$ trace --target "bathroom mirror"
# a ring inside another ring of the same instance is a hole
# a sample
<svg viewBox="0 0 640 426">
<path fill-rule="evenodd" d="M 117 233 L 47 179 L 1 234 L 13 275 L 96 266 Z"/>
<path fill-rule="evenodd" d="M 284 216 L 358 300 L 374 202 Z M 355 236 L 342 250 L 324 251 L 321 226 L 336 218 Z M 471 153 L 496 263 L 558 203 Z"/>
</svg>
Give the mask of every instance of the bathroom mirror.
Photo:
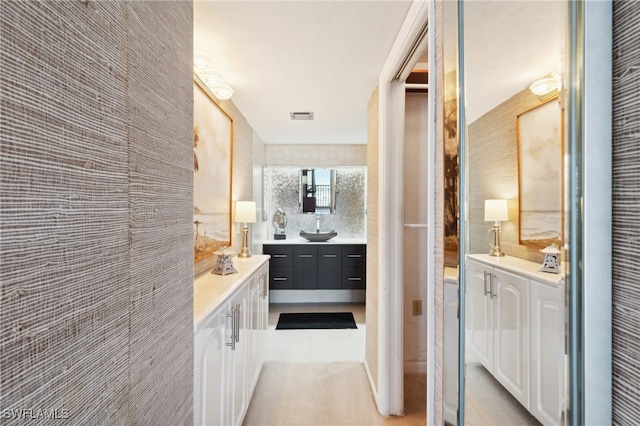
<svg viewBox="0 0 640 426">
<path fill-rule="evenodd" d="M 533 84 L 552 75 L 564 76 L 568 28 L 568 2 L 559 0 L 547 2 L 515 2 L 463 1 L 458 3 L 461 23 L 459 38 L 460 71 L 459 80 L 460 186 L 460 293 L 461 309 L 459 329 L 459 424 L 562 424 L 567 402 L 565 398 L 564 307 L 560 276 L 537 276 L 533 279 L 525 279 L 526 273 L 516 268 L 505 272 L 504 265 L 518 264 L 535 274 L 543 257 L 539 250 L 549 239 L 557 243 L 561 227 L 563 154 L 562 149 L 562 84 L 551 85 L 547 93 L 533 92 Z M 508 218 L 500 222 L 503 257 L 498 261 L 490 255 L 487 234 L 493 224 L 486 219 L 485 202 L 492 199 L 505 199 L 508 204 Z M 549 228 L 555 233 L 547 238 Z"/>
<path fill-rule="evenodd" d="M 337 178 L 336 169 L 311 168 L 299 170 L 299 185 L 298 189 L 299 195 L 299 213 L 312 214 L 336 214 L 337 188 L 336 184 Z"/>
</svg>

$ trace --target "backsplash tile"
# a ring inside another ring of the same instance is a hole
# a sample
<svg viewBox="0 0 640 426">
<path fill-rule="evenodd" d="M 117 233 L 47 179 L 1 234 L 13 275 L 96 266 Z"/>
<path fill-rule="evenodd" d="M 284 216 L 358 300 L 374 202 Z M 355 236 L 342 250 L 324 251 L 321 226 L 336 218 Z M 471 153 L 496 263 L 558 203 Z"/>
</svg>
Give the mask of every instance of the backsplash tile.
<svg viewBox="0 0 640 426">
<path fill-rule="evenodd" d="M 337 185 L 338 191 L 336 205 L 336 214 L 332 215 L 325 214 L 321 215 L 320 226 L 322 231 L 336 230 L 340 238 L 365 238 L 366 234 L 366 167 L 335 167 L 337 174 Z M 316 230 L 316 214 L 298 214 L 298 179 L 299 167 L 267 167 L 264 174 L 265 182 L 264 186 L 265 198 L 264 203 L 269 224 L 268 238 L 272 239 L 275 229 L 271 223 L 271 218 L 278 207 L 282 208 L 286 212 L 288 222 L 285 232 L 288 239 L 299 238 L 300 230 L 312 231 Z"/>
</svg>

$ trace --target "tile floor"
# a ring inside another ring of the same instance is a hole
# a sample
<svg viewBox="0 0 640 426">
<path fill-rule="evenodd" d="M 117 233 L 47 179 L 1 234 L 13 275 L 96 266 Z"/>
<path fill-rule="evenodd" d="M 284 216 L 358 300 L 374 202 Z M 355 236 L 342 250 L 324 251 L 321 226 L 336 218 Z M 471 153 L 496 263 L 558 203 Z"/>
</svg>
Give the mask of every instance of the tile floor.
<svg viewBox="0 0 640 426">
<path fill-rule="evenodd" d="M 365 303 L 333 303 L 331 304 L 270 304 L 268 339 L 268 347 L 265 361 L 270 361 L 296 363 L 324 363 L 354 361 L 360 362 L 364 361 L 365 335 Z M 275 330 L 280 313 L 295 313 L 298 312 L 352 312 L 358 329 L 320 330 Z"/>
</svg>

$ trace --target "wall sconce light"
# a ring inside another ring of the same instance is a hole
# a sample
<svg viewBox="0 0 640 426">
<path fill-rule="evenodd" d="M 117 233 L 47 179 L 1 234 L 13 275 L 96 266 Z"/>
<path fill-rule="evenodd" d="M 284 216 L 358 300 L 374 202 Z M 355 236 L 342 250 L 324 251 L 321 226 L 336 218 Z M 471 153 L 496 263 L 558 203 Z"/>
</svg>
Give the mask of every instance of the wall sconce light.
<svg viewBox="0 0 640 426">
<path fill-rule="evenodd" d="M 239 258 L 247 258 L 252 256 L 247 246 L 248 232 L 248 223 L 256 223 L 256 203 L 253 201 L 236 201 L 235 222 L 238 223 L 243 223 L 242 231 L 243 235 L 242 240 L 242 246 L 241 251 L 238 255 Z"/>
<path fill-rule="evenodd" d="M 554 71 L 548 76 L 532 83 L 529 87 L 530 91 L 536 95 L 542 97 L 560 89 L 560 77 L 558 72 Z"/>
<path fill-rule="evenodd" d="M 212 68 L 210 60 L 208 56 L 200 52 L 194 55 L 193 64 L 194 73 L 198 78 L 218 100 L 226 100 L 231 98 L 233 94 L 233 89 L 223 81 L 219 74 Z"/>
<path fill-rule="evenodd" d="M 503 199 L 492 199 L 488 200 L 485 200 L 485 221 L 493 221 L 494 223 L 493 227 L 489 230 L 487 235 L 493 231 L 493 243 L 489 243 L 492 248 L 489 255 L 499 257 L 505 256 L 501 249 L 500 242 L 500 221 L 508 221 L 508 211 L 507 200 Z"/>
</svg>

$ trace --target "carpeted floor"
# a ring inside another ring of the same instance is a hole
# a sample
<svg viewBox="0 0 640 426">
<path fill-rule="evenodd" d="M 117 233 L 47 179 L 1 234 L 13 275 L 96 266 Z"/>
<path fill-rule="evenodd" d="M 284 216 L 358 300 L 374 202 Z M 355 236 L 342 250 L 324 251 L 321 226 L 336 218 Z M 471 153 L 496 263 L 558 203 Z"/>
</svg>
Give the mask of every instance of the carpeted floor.
<svg viewBox="0 0 640 426">
<path fill-rule="evenodd" d="M 502 387 L 492 375 L 477 362 L 467 362 L 466 367 L 466 381 L 465 404 L 466 408 L 465 419 L 465 425 L 480 426 L 490 425 L 495 426 L 513 426 L 518 425 L 537 426 L 541 425 L 507 390 Z"/>
<path fill-rule="evenodd" d="M 426 388 L 424 374 L 405 374 L 406 415 L 402 417 L 385 417 L 378 414 L 363 364 L 356 362 L 322 363 L 289 363 L 265 362 L 263 369 L 243 424 L 247 426 L 284 426 L 288 425 L 305 426 L 362 425 L 405 425 L 409 426 L 425 424 Z"/>
</svg>

